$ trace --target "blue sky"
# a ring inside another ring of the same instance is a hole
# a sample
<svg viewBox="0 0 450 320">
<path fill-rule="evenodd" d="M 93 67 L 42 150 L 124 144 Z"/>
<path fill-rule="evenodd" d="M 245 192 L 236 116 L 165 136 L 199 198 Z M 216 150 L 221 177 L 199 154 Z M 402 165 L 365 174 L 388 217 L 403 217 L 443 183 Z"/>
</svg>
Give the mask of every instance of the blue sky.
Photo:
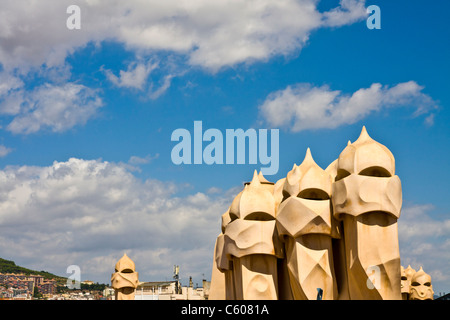
<svg viewBox="0 0 450 320">
<path fill-rule="evenodd" d="M 113 263 L 125 252 L 135 260 L 143 281 L 170 279 L 172 264 L 178 264 L 185 279 L 191 274 L 197 282 L 210 277 L 214 240 L 220 230 L 219 218 L 242 185 L 260 165 L 173 165 L 170 155 L 175 143 L 169 138 L 176 128 L 187 128 L 192 134 L 194 121 L 201 120 L 204 129 L 273 128 L 280 130 L 280 166 L 277 174 L 265 177 L 274 182 L 286 175 L 294 163 L 300 164 L 309 146 L 317 163 L 324 168 L 337 158 L 349 140 L 356 141 L 364 124 L 371 136 L 393 152 L 403 191 L 403 212 L 398 224 L 402 264 L 423 269 L 432 275 L 435 293 L 450 290 L 450 227 L 448 190 L 450 180 L 448 160 L 450 153 L 449 107 L 450 37 L 446 14 L 450 6 L 447 2 L 405 1 L 259 1 L 209 4 L 205 1 L 150 3 L 131 2 L 47 1 L 38 3 L 3 1 L 0 10 L 5 18 L 0 26 L 0 161 L 3 204 L 0 208 L 0 256 L 31 268 L 40 268 L 64 275 L 67 262 L 80 265 L 84 277 L 108 284 Z M 381 30 L 366 28 L 366 7 L 373 4 L 381 8 Z M 81 9 L 81 30 L 68 30 L 66 7 L 76 3 Z M 311 94 L 315 99 L 303 100 Z"/>
</svg>

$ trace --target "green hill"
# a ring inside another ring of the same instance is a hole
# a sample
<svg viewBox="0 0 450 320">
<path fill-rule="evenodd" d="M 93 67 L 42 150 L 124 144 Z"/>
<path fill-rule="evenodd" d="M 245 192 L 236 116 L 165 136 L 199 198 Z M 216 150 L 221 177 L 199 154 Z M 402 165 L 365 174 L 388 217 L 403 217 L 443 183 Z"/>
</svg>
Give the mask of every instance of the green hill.
<svg viewBox="0 0 450 320">
<path fill-rule="evenodd" d="M 54 279 L 58 281 L 58 282 L 63 281 L 65 282 L 67 278 L 55 275 L 45 271 L 39 271 L 33 270 L 19 266 L 16 265 L 14 261 L 8 260 L 1 258 L 0 259 L 0 273 L 11 273 L 22 274 L 31 275 L 29 274 L 39 275 L 43 276 L 46 279 Z"/>
<path fill-rule="evenodd" d="M 30 275 L 30 274 L 43 276 L 46 279 L 54 279 L 57 281 L 57 285 L 62 287 L 59 288 L 60 292 L 68 289 L 64 287 L 67 281 L 67 277 L 61 277 L 45 271 L 39 271 L 33 270 L 16 265 L 14 261 L 4 259 L 0 258 L 0 273 L 10 273 L 23 274 Z M 98 283 L 90 285 L 81 283 L 81 290 L 98 290 L 102 291 L 107 285 Z"/>
</svg>

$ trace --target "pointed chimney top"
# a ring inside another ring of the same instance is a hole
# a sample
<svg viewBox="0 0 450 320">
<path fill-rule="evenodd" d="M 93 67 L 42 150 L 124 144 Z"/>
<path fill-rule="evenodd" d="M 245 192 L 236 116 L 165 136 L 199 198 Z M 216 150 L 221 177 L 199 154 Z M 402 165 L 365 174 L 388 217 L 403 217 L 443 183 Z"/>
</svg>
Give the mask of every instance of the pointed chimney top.
<svg viewBox="0 0 450 320">
<path fill-rule="evenodd" d="M 365 126 L 363 126 L 359 137 L 355 142 L 355 143 L 358 142 L 360 143 L 365 142 L 369 140 L 373 140 L 369 135 Z"/>
<path fill-rule="evenodd" d="M 259 181 L 261 182 L 265 182 L 263 183 L 269 182 L 264 176 L 261 171 L 260 171 L 258 175 Z"/>
<path fill-rule="evenodd" d="M 115 268 L 117 273 L 118 272 L 122 272 L 125 270 L 131 271 L 134 272 L 135 270 L 135 264 L 124 252 L 124 254 L 121 259 L 117 262 Z"/>
<path fill-rule="evenodd" d="M 257 186 L 261 184 L 261 182 L 259 178 L 259 176 L 256 169 L 255 171 L 254 169 L 254 172 L 252 180 L 250 183 L 250 186 Z"/>
<path fill-rule="evenodd" d="M 305 157 L 303 161 L 298 168 L 302 170 L 305 170 L 305 168 L 308 168 L 312 166 L 318 166 L 314 160 L 312 156 L 312 154 L 310 148 L 308 147 L 306 152 Z"/>
</svg>

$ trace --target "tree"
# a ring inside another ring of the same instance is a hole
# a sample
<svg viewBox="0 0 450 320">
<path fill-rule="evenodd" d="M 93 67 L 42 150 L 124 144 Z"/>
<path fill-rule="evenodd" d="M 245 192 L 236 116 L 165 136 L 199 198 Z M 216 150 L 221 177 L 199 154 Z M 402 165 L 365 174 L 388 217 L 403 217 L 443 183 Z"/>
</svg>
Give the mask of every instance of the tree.
<svg viewBox="0 0 450 320">
<path fill-rule="evenodd" d="M 43 297 L 44 296 L 40 293 L 38 288 L 36 287 L 34 287 L 33 298 L 39 299 Z"/>
</svg>

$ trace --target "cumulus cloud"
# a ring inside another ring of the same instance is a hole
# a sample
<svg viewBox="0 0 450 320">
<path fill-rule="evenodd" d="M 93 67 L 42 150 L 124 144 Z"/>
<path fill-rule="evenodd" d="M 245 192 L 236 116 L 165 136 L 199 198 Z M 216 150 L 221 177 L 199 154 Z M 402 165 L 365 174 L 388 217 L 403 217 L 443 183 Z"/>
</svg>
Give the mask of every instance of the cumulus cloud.
<svg viewBox="0 0 450 320">
<path fill-rule="evenodd" d="M 334 27 L 353 23 L 366 17 L 363 0 L 341 0 L 339 6 L 326 12 L 320 12 L 317 7 L 317 0 L 234 0 L 194 0 L 190 1 L 90 0 L 59 0 L 23 1 L 5 0 L 0 2 L 0 84 L 0 113 L 15 116 L 7 129 L 15 133 L 30 134 L 47 127 L 58 133 L 79 124 L 83 124 L 94 115 L 101 101 L 89 102 L 86 107 L 74 98 L 57 92 L 58 88 L 62 90 L 92 92 L 88 88 L 68 83 L 70 76 L 70 66 L 65 58 L 90 43 L 100 45 L 106 40 L 124 45 L 125 49 L 135 54 L 137 60 L 129 64 L 126 70 L 119 70 L 118 74 L 110 70 L 104 70 L 107 79 L 117 87 L 144 91 L 148 99 L 157 99 L 168 90 L 174 77 L 182 74 L 192 67 L 199 67 L 213 73 L 227 67 L 259 61 L 265 61 L 275 56 L 287 56 L 298 53 L 306 44 L 312 31 L 325 27 Z M 74 4 L 80 6 L 80 29 L 69 30 L 66 24 L 72 13 L 67 13 L 67 8 Z M 25 87 L 30 90 L 39 76 L 39 83 L 47 83 L 46 87 L 24 92 Z M 159 68 L 160 81 L 148 81 L 154 68 Z M 166 59 L 160 66 L 151 62 L 160 54 Z M 48 99 L 41 95 L 45 90 L 52 95 Z M 49 103 L 52 97 L 57 99 L 53 107 Z M 68 102 L 75 102 L 72 108 Z M 34 103 L 38 98 L 41 103 Z"/>
<path fill-rule="evenodd" d="M 137 89 L 142 90 L 147 81 L 147 79 L 151 71 L 157 67 L 157 64 L 153 64 L 149 63 L 148 64 L 133 62 L 128 67 L 127 71 L 120 70 L 120 76 L 115 76 L 111 70 L 105 70 L 106 75 L 109 80 L 117 86 L 120 87 L 133 88 Z"/>
<path fill-rule="evenodd" d="M 365 1 L 353 0 L 340 0 L 340 6 L 332 9 L 332 10 L 323 13 L 323 23 L 327 26 L 335 27 L 353 23 L 361 19 L 361 17 L 365 15 L 366 10 L 365 5 Z"/>
<path fill-rule="evenodd" d="M 1 72 L 0 75 L 0 97 L 7 95 L 11 92 L 17 89 L 22 87 L 24 84 L 22 80 L 21 80 L 17 77 L 13 75 L 8 74 L 5 72 Z"/>
<path fill-rule="evenodd" d="M 3 157 L 10 153 L 12 150 L 13 149 L 3 146 L 5 145 L 0 145 L 0 157 Z"/>
<path fill-rule="evenodd" d="M 87 160 L 72 158 L 64 162 L 55 162 L 49 166 L 10 166 L 0 171 L 0 250 L 3 258 L 15 260 L 18 264 L 63 275 L 70 264 L 80 265 L 82 278 L 107 283 L 117 261 L 125 252 L 135 261 L 142 280 L 160 280 L 170 276 L 172 264 L 179 264 L 185 277 L 189 275 L 201 280 L 202 274 L 209 279 L 212 265 L 214 241 L 220 230 L 220 217 L 232 201 L 233 192 L 224 192 L 212 194 L 198 193 L 178 198 L 176 185 L 156 180 L 139 180 L 122 165 L 99 160 Z"/>
<path fill-rule="evenodd" d="M 434 206 L 430 204 L 416 205 L 418 204 L 405 207 L 398 222 L 399 238 L 401 262 L 404 267 L 410 265 L 417 270 L 422 266 L 424 270 L 432 276 L 433 287 L 437 290 L 448 290 L 450 283 L 450 275 L 446 272 L 450 263 L 450 219 L 444 216 L 440 217 L 436 215 Z"/>
<path fill-rule="evenodd" d="M 274 127 L 283 127 L 294 132 L 311 129 L 335 128 L 345 124 L 352 124 L 383 108 L 402 107 L 411 107 L 415 109 L 413 113 L 414 116 L 429 113 L 437 108 L 437 103 L 429 96 L 421 91 L 425 88 L 413 81 L 409 81 L 390 87 L 375 83 L 368 88 L 361 88 L 351 94 L 345 94 L 338 90 L 332 90 L 326 85 L 318 87 L 305 83 L 289 86 L 284 89 L 269 94 L 265 101 L 259 106 L 260 114 L 265 121 Z M 426 120 L 429 125 L 433 121 Z"/>
<path fill-rule="evenodd" d="M 24 1 L 4 0 L 0 6 L 0 36 L 2 43 L 0 50 L 0 61 L 7 69 L 18 67 L 23 68 L 42 65 L 53 66 L 63 63 L 68 54 L 92 41 L 114 40 L 124 44 L 127 48 L 141 52 L 169 51 L 187 55 L 190 64 L 204 67 L 211 70 L 217 70 L 222 67 L 255 60 L 262 60 L 278 55 L 289 54 L 302 48 L 313 30 L 322 27 L 345 25 L 363 19 L 367 14 L 364 9 L 365 0 L 341 0 L 339 6 L 327 12 L 318 12 L 317 7 L 317 0 L 281 0 L 277 1 L 265 0 L 238 0 L 234 1 L 220 0 L 213 1 L 205 0 L 180 1 L 176 0 L 159 1 L 153 0 L 143 2 L 139 0 L 121 1 L 117 0 L 75 1 L 81 10 L 81 30 L 69 30 L 66 26 L 66 21 L 70 15 L 65 12 L 68 6 L 75 3 L 70 0 L 53 1 L 45 0 L 37 2 L 29 0 Z"/>
<path fill-rule="evenodd" d="M 17 134 L 27 134 L 34 133 L 42 129 L 48 129 L 54 132 L 63 132 L 77 125 L 83 125 L 90 119 L 96 115 L 99 108 L 103 106 L 102 99 L 98 96 L 98 92 L 83 85 L 69 82 L 61 84 L 54 84 L 46 83 L 30 91 L 26 90 L 22 87 L 1 98 L 0 95 L 0 113 L 6 115 L 13 116 L 12 120 L 6 127 L 8 131 Z"/>
</svg>

